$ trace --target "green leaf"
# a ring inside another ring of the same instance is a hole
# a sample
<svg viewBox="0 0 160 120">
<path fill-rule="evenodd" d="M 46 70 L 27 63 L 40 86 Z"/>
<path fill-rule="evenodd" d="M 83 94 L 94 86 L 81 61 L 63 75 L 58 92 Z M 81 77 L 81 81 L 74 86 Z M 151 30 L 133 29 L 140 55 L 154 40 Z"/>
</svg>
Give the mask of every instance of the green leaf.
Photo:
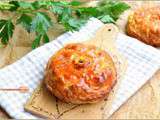
<svg viewBox="0 0 160 120">
<path fill-rule="evenodd" d="M 2 28 L 6 22 L 6 20 L 2 20 L 4 19 L 0 20 L 0 29 L 2 29 Z"/>
<path fill-rule="evenodd" d="M 72 16 L 72 9 L 68 8 L 63 8 L 63 10 L 62 15 L 61 13 L 58 17 L 58 22 L 61 23 L 67 22 Z"/>
<path fill-rule="evenodd" d="M 52 26 L 52 22 L 51 19 L 46 13 L 42 12 L 37 12 L 35 17 L 34 17 L 32 22 L 31 23 L 31 32 L 35 31 L 33 32 L 43 33 L 47 32 L 50 26 L 51 27 Z"/>
<path fill-rule="evenodd" d="M 32 49 L 33 49 L 37 48 L 40 44 L 40 42 L 42 38 L 42 34 L 41 34 L 37 35 L 37 36 L 32 43 Z"/>
<path fill-rule="evenodd" d="M 56 14 L 61 15 L 63 12 L 63 8 L 59 6 L 52 6 L 51 9 L 52 12 Z"/>
<path fill-rule="evenodd" d="M 17 18 L 17 24 L 21 24 L 27 31 L 28 32 L 30 32 L 31 25 L 32 19 L 32 17 L 26 14 L 22 14 L 18 20 Z"/>
<path fill-rule="evenodd" d="M 78 28 L 79 27 L 79 23 L 78 20 L 77 20 L 73 18 L 69 19 L 68 23 L 70 23 L 68 24 L 74 28 Z"/>
<path fill-rule="evenodd" d="M 79 6 L 83 4 L 83 2 L 78 1 L 74 0 L 70 2 L 69 5 L 74 6 Z"/>
<path fill-rule="evenodd" d="M 55 1 L 51 3 L 53 4 L 52 5 L 56 6 L 67 7 L 68 7 L 69 3 L 70 2 L 62 1 Z"/>
<path fill-rule="evenodd" d="M 105 15 L 103 16 L 99 16 L 98 19 L 100 20 L 104 23 L 115 23 L 114 19 L 109 15 Z"/>
<path fill-rule="evenodd" d="M 75 30 L 79 30 L 79 29 L 85 22 L 86 21 L 75 19 L 76 18 L 73 18 L 69 19 L 68 23 L 70 26 L 71 27 Z"/>
<path fill-rule="evenodd" d="M 115 0 L 111 1 L 112 0 L 102 0 L 104 1 L 100 2 L 97 8 L 97 9 L 100 13 L 102 15 L 109 15 L 115 20 L 117 20 L 119 18 L 120 14 L 121 14 L 126 10 L 130 8 L 130 6 L 124 2 L 119 1 Z"/>
<path fill-rule="evenodd" d="M 43 43 L 48 43 L 49 42 L 49 38 L 47 34 L 45 33 L 43 36 Z"/>
<path fill-rule="evenodd" d="M 3 44 L 7 44 L 10 38 L 11 38 L 13 34 L 14 26 L 11 20 L 0 20 L 0 37 L 1 41 Z"/>
<path fill-rule="evenodd" d="M 83 7 L 85 8 L 80 8 L 76 9 L 76 14 L 80 17 L 85 17 L 83 16 L 88 17 L 96 17 L 98 15 L 98 11 L 97 8 L 93 7 Z"/>
<path fill-rule="evenodd" d="M 72 9 L 68 8 L 64 8 L 63 11 L 62 17 L 62 21 L 65 20 L 66 20 L 70 17 L 72 16 Z"/>
<path fill-rule="evenodd" d="M 60 4 L 65 7 L 66 6 L 70 5 L 69 4 L 69 2 L 65 1 L 59 1 L 59 5 Z M 57 3 L 58 3 L 58 2 L 57 1 Z"/>
<path fill-rule="evenodd" d="M 14 8 L 14 5 L 6 2 L 1 2 L 0 0 L 0 10 L 10 10 L 13 6 Z"/>
<path fill-rule="evenodd" d="M 20 7 L 20 8 L 25 9 L 37 10 L 41 8 L 41 5 L 38 3 L 41 3 L 37 1 L 31 2 L 20 1 L 18 2 Z"/>
<path fill-rule="evenodd" d="M 63 21 L 62 23 L 66 31 L 70 31 L 79 30 L 82 25 L 84 25 L 85 22 L 86 24 L 86 20 L 74 18 L 73 17 L 69 19 L 67 20 L 69 21 Z"/>
<path fill-rule="evenodd" d="M 112 17 L 116 20 L 119 18 L 120 14 L 121 14 L 126 10 L 130 8 L 129 5 L 123 2 L 119 2 L 115 3 L 111 8 L 112 13 L 111 11 L 111 13 Z"/>
<path fill-rule="evenodd" d="M 39 0 L 34 2 L 38 2 L 35 4 L 38 4 L 38 6 L 46 8 L 52 5 L 53 3 L 53 2 L 49 0 L 50 1 Z M 34 4 L 34 3 L 33 2 L 33 4 Z"/>
<path fill-rule="evenodd" d="M 10 1 L 9 4 L 14 5 L 8 10 L 12 11 L 16 11 L 19 7 L 19 5 L 18 1 Z"/>
<path fill-rule="evenodd" d="M 41 5 L 39 3 L 41 2 L 35 1 L 32 3 L 32 8 L 33 6 L 34 10 L 37 10 L 41 8 Z"/>
<path fill-rule="evenodd" d="M 60 1 L 58 2 L 52 2 L 51 9 L 50 8 L 51 12 L 52 12 L 56 14 L 60 15 L 64 14 L 63 15 L 65 14 L 69 15 L 67 14 L 71 14 L 71 9 L 67 6 L 69 5 L 68 2 L 64 2 Z"/>
<path fill-rule="evenodd" d="M 19 6 L 24 9 L 30 8 L 33 9 L 35 8 L 33 7 L 31 2 L 19 1 Z"/>
</svg>

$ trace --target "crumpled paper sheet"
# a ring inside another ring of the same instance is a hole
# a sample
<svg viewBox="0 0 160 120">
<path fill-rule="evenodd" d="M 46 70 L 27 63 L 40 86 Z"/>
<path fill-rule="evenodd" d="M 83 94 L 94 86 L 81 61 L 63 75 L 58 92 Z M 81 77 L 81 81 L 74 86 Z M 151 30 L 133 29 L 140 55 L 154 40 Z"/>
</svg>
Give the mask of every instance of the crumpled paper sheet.
<svg viewBox="0 0 160 120">
<path fill-rule="evenodd" d="M 116 119 L 136 119 L 155 118 L 159 118 L 160 120 L 160 92 L 159 94 L 160 88 L 160 71 L 158 71 L 151 80 L 138 91 L 136 95 L 135 95 L 117 111 L 111 118 Z M 19 26 L 16 30 L 12 39 L 9 45 L 4 48 L 0 48 L 0 67 L 4 67 L 5 65 L 10 64 L 23 56 L 30 51 L 31 51 L 30 45 L 34 35 L 29 35 Z M 153 1 L 146 2 L 142 1 L 125 1 L 132 5 L 132 10 L 126 11 L 120 18 L 117 22 L 117 24 L 122 32 L 126 31 L 125 30 L 125 26 L 127 22 L 127 17 L 130 12 L 143 4 L 147 4 L 152 3 L 149 5 L 153 4 Z M 50 31 L 49 33 L 49 37 L 53 39 L 63 32 L 62 30 L 58 25 L 56 30 L 55 28 L 54 31 Z M 10 15 L 7 13 L 0 13 L 0 18 L 4 18 L 8 16 Z M 159 2 L 155 2 L 158 3 L 159 5 Z"/>
</svg>

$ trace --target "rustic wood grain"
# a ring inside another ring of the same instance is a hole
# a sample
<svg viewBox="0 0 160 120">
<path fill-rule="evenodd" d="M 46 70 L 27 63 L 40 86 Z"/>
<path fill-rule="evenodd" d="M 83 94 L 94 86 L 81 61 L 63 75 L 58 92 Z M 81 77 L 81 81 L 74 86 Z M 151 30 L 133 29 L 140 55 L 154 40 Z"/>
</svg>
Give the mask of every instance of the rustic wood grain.
<svg viewBox="0 0 160 120">
<path fill-rule="evenodd" d="M 1 108 L 0 109 L 0 118 L 5 118 L 3 119 L 7 118 L 10 118 L 6 112 Z"/>
</svg>

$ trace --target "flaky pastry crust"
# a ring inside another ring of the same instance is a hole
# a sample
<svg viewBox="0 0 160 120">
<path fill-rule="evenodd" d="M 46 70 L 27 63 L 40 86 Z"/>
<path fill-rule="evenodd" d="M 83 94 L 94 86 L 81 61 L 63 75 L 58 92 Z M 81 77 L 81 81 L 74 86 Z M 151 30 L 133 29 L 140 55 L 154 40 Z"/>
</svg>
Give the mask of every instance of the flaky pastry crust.
<svg viewBox="0 0 160 120">
<path fill-rule="evenodd" d="M 77 43 L 73 43 L 75 44 L 70 44 L 59 50 L 56 54 L 51 57 L 49 61 L 46 69 L 45 78 L 45 83 L 50 92 L 58 98 L 63 101 L 69 103 L 80 104 L 89 103 L 93 103 L 97 102 L 106 98 L 115 84 L 117 79 L 117 75 L 115 66 L 113 61 L 109 54 L 105 51 L 98 48 L 94 46 Z"/>
<path fill-rule="evenodd" d="M 129 18 L 127 26 L 127 31 L 128 35 L 129 35 L 138 39 L 145 43 L 150 45 L 159 47 L 160 45 L 160 8 L 159 6 L 156 6 L 152 7 L 143 7 L 136 10 L 129 16 Z"/>
</svg>

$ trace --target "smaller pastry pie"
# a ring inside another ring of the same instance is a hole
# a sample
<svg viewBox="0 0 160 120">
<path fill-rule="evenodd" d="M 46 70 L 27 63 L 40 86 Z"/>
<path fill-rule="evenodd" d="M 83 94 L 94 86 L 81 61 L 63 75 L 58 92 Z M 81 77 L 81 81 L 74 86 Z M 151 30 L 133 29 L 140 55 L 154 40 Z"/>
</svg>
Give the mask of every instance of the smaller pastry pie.
<svg viewBox="0 0 160 120">
<path fill-rule="evenodd" d="M 156 7 L 143 7 L 138 9 L 133 12 L 134 13 L 129 16 L 129 18 L 127 27 L 127 31 L 128 35 L 129 35 L 138 39 L 147 44 L 154 46 L 160 47 L 160 7 L 158 6 L 154 6 Z"/>
</svg>

